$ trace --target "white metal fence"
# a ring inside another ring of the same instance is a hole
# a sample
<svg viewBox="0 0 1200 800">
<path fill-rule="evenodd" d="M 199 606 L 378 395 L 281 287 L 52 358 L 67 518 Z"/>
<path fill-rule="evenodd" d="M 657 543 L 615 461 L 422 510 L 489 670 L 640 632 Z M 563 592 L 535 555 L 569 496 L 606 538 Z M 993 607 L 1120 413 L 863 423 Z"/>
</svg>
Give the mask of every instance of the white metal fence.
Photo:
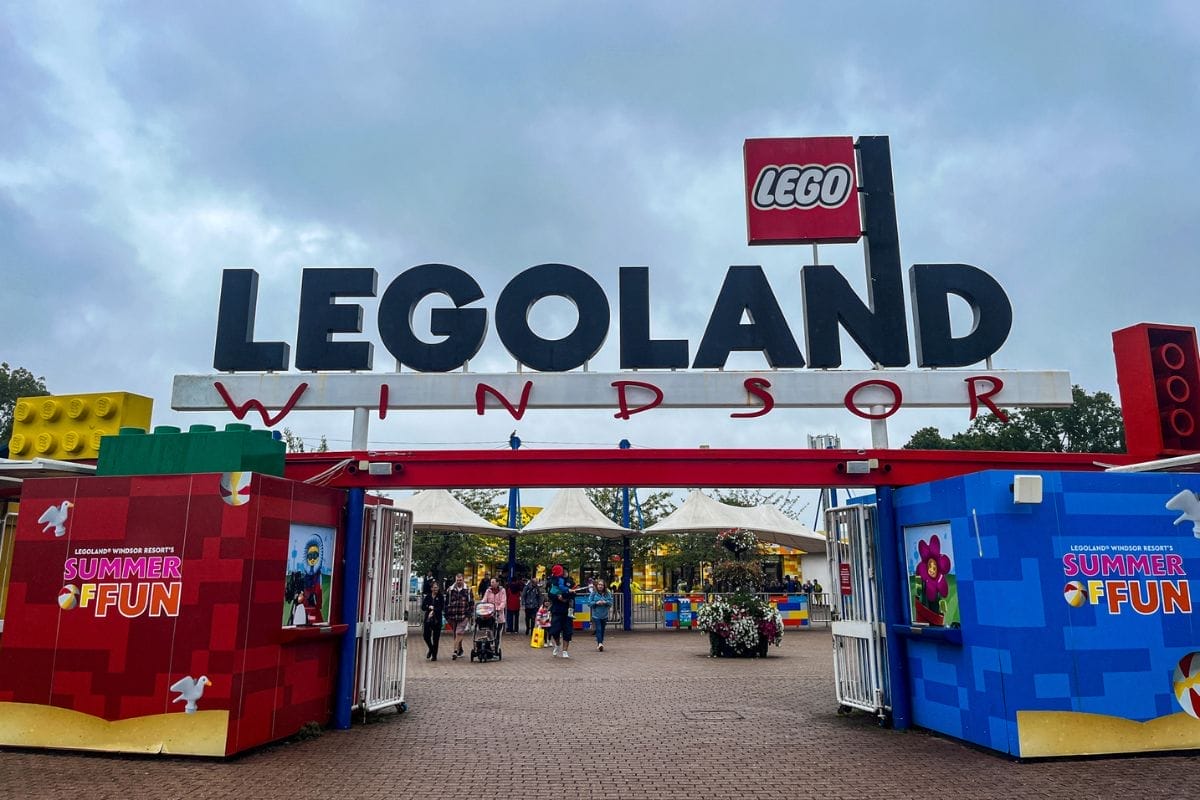
<svg viewBox="0 0 1200 800">
<path fill-rule="evenodd" d="M 410 613 L 407 602 L 412 541 L 412 513 L 394 508 L 371 505 L 364 516 L 367 543 L 364 603 L 359 659 L 359 682 L 360 702 L 364 713 L 390 706 L 403 706 L 406 677 L 406 659 L 409 621 L 421 617 Z"/>
<path fill-rule="evenodd" d="M 677 595 L 654 592 L 633 592 L 633 604 L 632 627 L 665 628 L 664 600 Z M 836 616 L 829 593 L 808 594 L 810 626 L 828 626 Z M 618 591 L 614 593 L 614 601 L 610 615 L 609 630 L 620 630 L 624 626 L 625 611 L 623 594 Z M 408 597 L 409 626 L 420 627 L 422 619 L 419 612 L 420 594 L 413 594 Z M 707 601 L 722 595 L 716 593 L 687 593 L 685 598 L 703 594 Z M 758 593 L 759 598 L 767 599 L 784 593 Z M 520 613 L 524 619 L 523 608 Z"/>
<path fill-rule="evenodd" d="M 832 579 L 839 584 L 831 605 L 836 699 L 842 711 L 856 708 L 870 712 L 886 722 L 891 709 L 887 674 L 887 651 L 881 599 L 876 578 L 877 565 L 874 543 L 875 515 L 873 506 L 855 505 L 826 511 L 827 549 Z"/>
</svg>

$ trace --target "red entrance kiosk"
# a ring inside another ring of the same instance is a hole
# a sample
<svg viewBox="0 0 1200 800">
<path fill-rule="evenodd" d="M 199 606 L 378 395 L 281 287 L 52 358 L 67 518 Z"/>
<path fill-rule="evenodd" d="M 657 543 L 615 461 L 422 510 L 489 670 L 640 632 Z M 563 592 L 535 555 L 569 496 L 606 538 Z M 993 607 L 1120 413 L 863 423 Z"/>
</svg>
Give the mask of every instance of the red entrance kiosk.
<svg viewBox="0 0 1200 800">
<path fill-rule="evenodd" d="M 251 472 L 60 478 L 27 481 L 23 488 L 0 657 L 0 742 L 7 745 L 219 756 L 229 755 L 296 733 L 307 723 L 330 723 L 343 620 L 337 560 L 345 551 L 345 492 Z"/>
</svg>

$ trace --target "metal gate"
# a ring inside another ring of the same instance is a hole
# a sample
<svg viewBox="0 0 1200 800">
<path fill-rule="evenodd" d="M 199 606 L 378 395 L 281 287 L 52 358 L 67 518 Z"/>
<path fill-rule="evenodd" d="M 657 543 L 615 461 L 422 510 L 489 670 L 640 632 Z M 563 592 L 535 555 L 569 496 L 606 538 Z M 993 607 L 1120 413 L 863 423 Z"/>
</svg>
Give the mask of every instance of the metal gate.
<svg viewBox="0 0 1200 800">
<path fill-rule="evenodd" d="M 835 583 L 831 593 L 835 684 L 839 713 L 847 713 L 854 707 L 879 716 L 881 724 L 889 723 L 891 710 L 887 666 L 886 626 L 883 618 L 881 591 L 876 579 L 878 568 L 875 549 L 875 507 L 868 505 L 854 505 L 826 511 L 827 549 L 831 578 Z"/>
<path fill-rule="evenodd" d="M 391 706 L 405 710 L 404 699 L 408 629 L 408 601 L 413 530 L 411 512 L 383 506 L 367 506 L 364 516 L 366 539 L 362 623 L 360 639 L 358 687 L 360 703 L 364 713 Z"/>
</svg>

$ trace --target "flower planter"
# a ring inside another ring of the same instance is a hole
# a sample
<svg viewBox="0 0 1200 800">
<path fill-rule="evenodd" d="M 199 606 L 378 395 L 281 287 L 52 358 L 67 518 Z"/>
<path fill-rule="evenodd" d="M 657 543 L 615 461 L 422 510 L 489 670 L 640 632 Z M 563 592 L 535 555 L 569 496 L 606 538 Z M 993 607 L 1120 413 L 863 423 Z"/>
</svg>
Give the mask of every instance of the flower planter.
<svg viewBox="0 0 1200 800">
<path fill-rule="evenodd" d="M 710 652 L 711 657 L 765 657 L 770 643 L 779 644 L 783 634 L 783 621 L 780 612 L 764 598 L 746 593 L 738 593 L 731 597 L 716 596 L 709 599 L 700 609 L 697 615 L 697 627 L 709 634 Z"/>
<path fill-rule="evenodd" d="M 757 644 L 749 648 L 735 648 L 722 639 L 716 634 L 709 634 L 710 644 L 710 653 L 711 657 L 732 658 L 748 658 L 753 657 L 766 658 L 770 642 L 764 637 L 759 637 Z"/>
</svg>

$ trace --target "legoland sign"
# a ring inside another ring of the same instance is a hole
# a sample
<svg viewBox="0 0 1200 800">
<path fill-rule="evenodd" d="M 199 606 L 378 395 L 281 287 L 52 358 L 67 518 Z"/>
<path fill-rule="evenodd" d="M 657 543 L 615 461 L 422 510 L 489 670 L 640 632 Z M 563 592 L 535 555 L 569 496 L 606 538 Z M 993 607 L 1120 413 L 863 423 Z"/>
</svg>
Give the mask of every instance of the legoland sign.
<svg viewBox="0 0 1200 800">
<path fill-rule="evenodd" d="M 820 138 L 746 140 L 744 147 L 745 173 L 747 184 L 747 213 L 750 244 L 771 244 L 857 242 L 862 235 L 857 188 L 855 146 L 851 137 L 824 137 Z"/>
<path fill-rule="evenodd" d="M 519 365 L 516 373 L 480 375 L 465 372 L 490 332 L 484 292 L 469 272 L 448 264 L 421 264 L 398 274 L 379 295 L 378 273 L 372 268 L 305 268 L 302 273 L 294 363 L 289 342 L 254 340 L 259 275 L 251 269 L 224 270 L 213 365 L 223 375 L 180 375 L 175 378 L 172 406 L 178 410 L 230 410 L 240 418 L 255 409 L 269 426 L 294 409 L 328 410 L 378 408 L 381 418 L 390 409 L 504 409 L 518 420 L 529 408 L 608 408 L 620 419 L 657 408 L 731 408 L 733 417 L 760 417 L 777 407 L 842 407 L 863 418 L 882 419 L 905 407 L 969 407 L 972 419 L 983 407 L 1003 416 L 999 406 L 1061 406 L 1071 404 L 1069 375 L 1060 371 L 942 371 L 983 363 L 1001 347 L 1011 330 L 1012 307 L 1002 287 L 982 269 L 966 264 L 915 264 L 908 271 L 917 366 L 938 371 L 884 370 L 911 366 L 905 291 L 900 260 L 888 138 L 884 137 L 750 140 L 744 144 L 749 244 L 864 241 L 869 297 L 865 303 L 835 266 L 812 265 L 801 268 L 799 291 L 805 349 L 802 353 L 778 298 L 795 296 L 795 286 L 777 294 L 760 266 L 729 266 L 693 353 L 690 340 L 653 338 L 650 328 L 651 284 L 647 267 L 619 267 L 616 322 L 621 373 L 599 374 L 586 370 L 614 327 L 610 299 L 595 277 L 561 262 L 536 265 L 516 274 L 496 296 L 492 325 L 499 340 Z M 574 329 L 560 339 L 548 339 L 533 331 L 529 318 L 536 303 L 552 296 L 570 301 L 578 312 Z M 364 307 L 345 298 L 377 298 L 377 327 L 382 344 L 397 364 L 397 373 L 373 373 L 374 343 L 347 338 L 363 332 Z M 877 368 L 869 371 L 841 371 L 843 331 Z M 753 372 L 724 371 L 733 352 L 760 353 L 770 369 Z M 958 337 L 951 331 L 951 297 L 968 304 L 973 320 L 972 330 Z M 430 297 L 449 301 L 430 310 L 427 325 L 414 325 L 418 306 Z"/>
</svg>

